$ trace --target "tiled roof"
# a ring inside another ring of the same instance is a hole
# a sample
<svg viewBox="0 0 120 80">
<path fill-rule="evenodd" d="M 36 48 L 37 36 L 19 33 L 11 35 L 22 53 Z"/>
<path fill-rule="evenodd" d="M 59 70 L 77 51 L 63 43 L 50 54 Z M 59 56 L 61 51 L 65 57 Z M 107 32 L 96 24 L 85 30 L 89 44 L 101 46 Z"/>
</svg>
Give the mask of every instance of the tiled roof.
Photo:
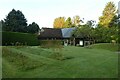
<svg viewBox="0 0 120 80">
<path fill-rule="evenodd" d="M 77 29 L 75 27 L 73 28 L 65 28 L 61 29 L 62 32 L 62 36 L 65 38 L 70 38 L 73 31 L 73 30 Z"/>
<path fill-rule="evenodd" d="M 61 29 L 49 28 L 42 28 L 42 32 L 40 32 L 40 34 L 39 38 L 62 38 L 62 36 Z"/>
<path fill-rule="evenodd" d="M 51 28 L 42 28 L 40 34 L 39 38 L 70 38 L 71 36 L 72 31 L 76 29 L 77 28 L 65 28 L 61 29 Z"/>
</svg>

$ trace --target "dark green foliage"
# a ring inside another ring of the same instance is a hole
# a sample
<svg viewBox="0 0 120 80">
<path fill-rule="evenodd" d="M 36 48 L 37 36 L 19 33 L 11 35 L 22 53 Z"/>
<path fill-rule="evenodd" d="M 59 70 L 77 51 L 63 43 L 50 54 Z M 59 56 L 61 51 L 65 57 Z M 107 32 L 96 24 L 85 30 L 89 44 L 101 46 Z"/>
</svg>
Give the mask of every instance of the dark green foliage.
<svg viewBox="0 0 120 80">
<path fill-rule="evenodd" d="M 12 11 L 10 11 L 5 19 L 1 21 L 2 23 L 2 30 L 5 31 L 18 32 L 32 33 L 37 33 L 39 29 L 39 25 L 38 27 L 37 23 L 33 22 L 31 25 L 30 23 L 28 27 L 27 25 L 27 21 L 23 13 L 19 10 L 12 9 Z"/>
<path fill-rule="evenodd" d="M 118 43 L 119 39 L 119 34 L 118 36 L 119 30 L 117 26 L 117 25 L 112 26 L 111 28 L 105 27 L 104 27 L 101 25 L 99 25 L 95 28 L 91 27 L 93 26 L 93 23 L 90 21 L 88 21 L 85 25 L 81 25 L 78 27 L 77 28 L 73 33 L 73 35 L 72 33 L 73 37 L 77 37 L 86 38 L 86 37 L 90 40 L 91 39 L 96 41 L 94 42 L 101 43 L 110 43 L 111 42 Z"/>
<path fill-rule="evenodd" d="M 74 32 L 73 30 L 72 36 L 75 37 L 82 38 L 86 38 L 90 40 L 90 39 L 94 39 L 95 35 L 94 34 L 94 28 L 86 24 L 85 25 L 81 25 L 78 27 L 77 28 Z"/>
<path fill-rule="evenodd" d="M 40 45 L 45 48 L 61 48 L 62 46 L 62 41 L 60 40 L 40 40 Z"/>
<path fill-rule="evenodd" d="M 33 34 L 24 33 L 14 32 L 2 32 L 2 45 L 27 45 L 32 46 L 39 45 L 39 42 L 37 38 L 37 35 Z"/>
<path fill-rule="evenodd" d="M 4 19 L 3 31 L 7 31 L 18 32 L 26 32 L 27 22 L 26 18 L 25 17 L 21 11 L 17 10 L 17 12 L 15 9 L 11 9 L 13 10 L 9 12 L 6 18 L 7 19 Z"/>
<path fill-rule="evenodd" d="M 39 30 L 40 29 L 38 25 L 36 24 L 38 23 L 32 22 L 34 23 L 30 24 L 29 25 L 27 28 L 28 32 L 31 33 L 37 33 Z"/>
<path fill-rule="evenodd" d="M 100 42 L 107 43 L 109 43 L 113 41 L 111 40 L 115 40 L 115 42 L 118 42 L 118 27 L 116 26 L 110 28 L 102 27 L 101 26 L 96 28 L 95 27 L 95 32 L 96 42 L 102 43 Z"/>
</svg>

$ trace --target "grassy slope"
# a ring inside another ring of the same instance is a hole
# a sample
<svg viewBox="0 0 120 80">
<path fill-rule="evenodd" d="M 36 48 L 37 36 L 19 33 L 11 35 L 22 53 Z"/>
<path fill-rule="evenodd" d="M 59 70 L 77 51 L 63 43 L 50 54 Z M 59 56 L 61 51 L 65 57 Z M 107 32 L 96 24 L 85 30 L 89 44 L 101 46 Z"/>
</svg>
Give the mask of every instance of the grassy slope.
<svg viewBox="0 0 120 80">
<path fill-rule="evenodd" d="M 58 77 L 57 78 L 65 77 L 64 78 L 70 77 L 68 78 L 83 78 L 88 77 L 86 78 L 93 77 L 98 78 L 102 77 L 105 78 L 117 77 L 118 69 L 117 65 L 118 63 L 118 55 L 115 53 L 111 51 L 102 49 L 90 49 L 78 47 L 68 46 L 69 47 L 65 47 L 59 52 L 65 57 L 71 57 L 71 59 L 67 59 L 62 61 L 50 58 L 49 57 L 53 52 L 53 50 L 51 49 L 45 49 L 35 46 L 33 47 L 23 47 L 19 48 L 13 47 L 7 47 L 7 50 L 11 50 L 6 52 L 6 53 L 8 52 L 16 54 L 21 54 L 27 57 L 26 63 L 24 64 L 29 64 L 27 65 L 25 65 L 29 68 L 28 66 L 33 67 L 32 65 L 36 65 L 35 68 L 32 68 L 25 70 L 20 69 L 20 65 L 21 66 L 25 67 L 19 63 L 21 63 L 21 60 L 17 60 L 20 58 L 17 58 L 13 59 L 17 61 L 18 62 L 12 61 L 14 62 L 10 62 L 10 59 L 7 58 L 9 57 L 3 56 L 3 77 L 28 77 L 34 78 L 32 77 L 39 78 L 50 78 L 50 77 L 54 78 Z M 5 46 L 4 48 L 6 48 Z M 42 62 L 42 66 L 41 64 Z M 34 63 L 35 62 L 37 63 Z"/>
<path fill-rule="evenodd" d="M 120 51 L 118 47 L 120 46 L 120 44 L 107 43 L 98 43 L 100 44 L 95 44 L 90 47 L 98 49 L 103 49 L 113 51 Z"/>
</svg>

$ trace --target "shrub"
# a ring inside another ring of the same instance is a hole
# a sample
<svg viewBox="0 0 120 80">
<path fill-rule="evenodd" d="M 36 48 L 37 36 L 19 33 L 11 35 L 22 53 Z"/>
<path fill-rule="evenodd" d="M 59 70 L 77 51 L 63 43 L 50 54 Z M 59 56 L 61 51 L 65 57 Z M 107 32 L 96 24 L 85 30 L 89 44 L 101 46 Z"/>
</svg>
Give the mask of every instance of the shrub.
<svg viewBox="0 0 120 80">
<path fill-rule="evenodd" d="M 62 48 L 62 41 L 60 40 L 40 40 L 40 43 L 41 47 L 48 48 Z"/>
<path fill-rule="evenodd" d="M 26 44 L 30 46 L 34 46 L 39 45 L 39 42 L 37 38 L 37 35 L 33 34 L 26 33 L 12 32 L 2 32 L 2 45 L 7 45 L 5 46 L 10 45 L 26 45 Z"/>
</svg>

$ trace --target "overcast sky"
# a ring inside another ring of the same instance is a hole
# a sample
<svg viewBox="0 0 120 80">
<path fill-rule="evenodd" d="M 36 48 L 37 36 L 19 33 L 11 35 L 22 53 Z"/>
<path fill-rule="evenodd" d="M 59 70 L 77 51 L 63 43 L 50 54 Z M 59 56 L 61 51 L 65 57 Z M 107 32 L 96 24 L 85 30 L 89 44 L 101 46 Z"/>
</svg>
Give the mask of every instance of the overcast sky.
<svg viewBox="0 0 120 80">
<path fill-rule="evenodd" d="M 28 24 L 33 23 L 31 22 L 35 22 L 41 27 L 53 27 L 53 23 L 54 19 L 61 16 L 62 18 L 63 16 L 67 18 L 68 17 L 74 18 L 73 17 L 73 16 L 78 15 L 79 15 L 81 19 L 83 18 L 86 20 L 84 21 L 90 20 L 94 20 L 98 21 L 99 16 L 103 15 L 102 14 L 102 12 L 107 2 L 112 1 L 116 4 L 117 7 L 118 5 L 119 0 L 0 0 L 0 20 L 6 17 L 9 12 L 14 8 L 14 9 L 22 11 L 26 18 L 28 22 Z"/>
</svg>

